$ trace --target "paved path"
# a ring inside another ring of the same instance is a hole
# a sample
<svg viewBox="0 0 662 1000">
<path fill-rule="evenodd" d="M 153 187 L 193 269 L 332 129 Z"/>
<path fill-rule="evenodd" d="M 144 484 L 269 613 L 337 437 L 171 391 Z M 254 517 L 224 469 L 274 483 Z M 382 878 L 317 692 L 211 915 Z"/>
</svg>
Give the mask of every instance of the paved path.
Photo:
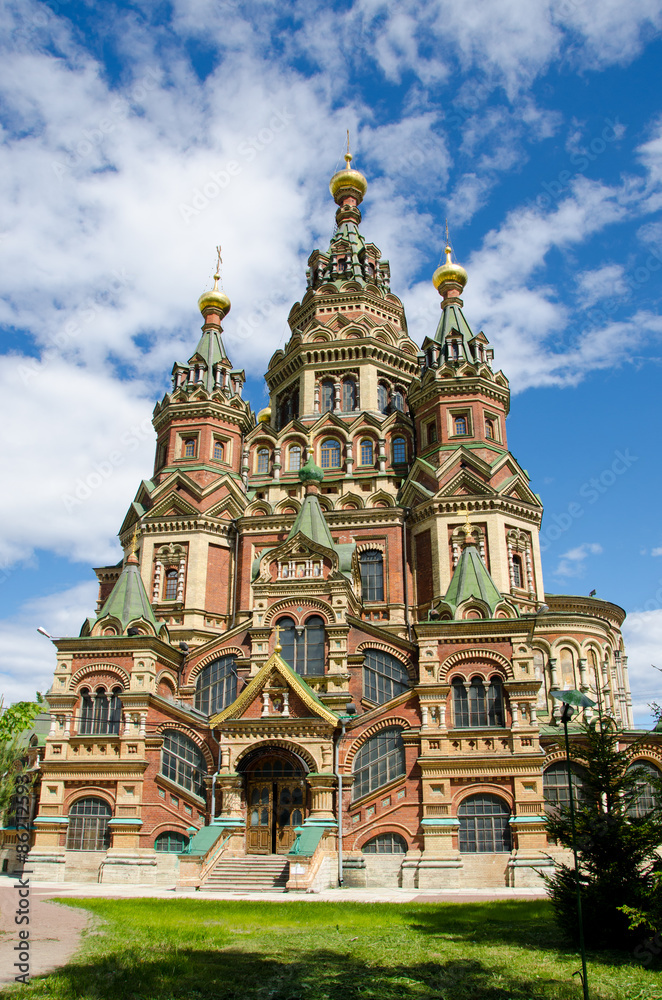
<svg viewBox="0 0 662 1000">
<path fill-rule="evenodd" d="M 490 901 L 495 900 L 544 898 L 546 893 L 531 889 L 480 890 L 425 892 L 395 888 L 356 889 L 350 888 L 324 890 L 318 893 L 176 892 L 173 887 L 156 887 L 148 885 L 114 885 L 91 883 L 50 883 L 30 882 L 30 926 L 31 976 L 42 975 L 66 963 L 78 949 L 82 932 L 92 918 L 84 911 L 62 907 L 48 900 L 59 897 L 128 899 L 133 898 L 231 900 L 290 902 L 304 901 L 429 903 Z M 12 966 L 16 960 L 14 948 L 18 941 L 18 929 L 14 921 L 18 897 L 18 887 L 16 878 L 4 876 L 0 880 L 0 985 L 12 982 L 16 973 Z"/>
</svg>

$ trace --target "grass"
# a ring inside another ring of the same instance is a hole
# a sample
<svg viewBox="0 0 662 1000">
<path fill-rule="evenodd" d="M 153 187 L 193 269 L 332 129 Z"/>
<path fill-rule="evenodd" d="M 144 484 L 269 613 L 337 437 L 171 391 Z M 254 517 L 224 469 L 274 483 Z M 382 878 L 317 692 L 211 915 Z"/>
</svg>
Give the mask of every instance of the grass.
<svg viewBox="0 0 662 1000">
<path fill-rule="evenodd" d="M 309 902 L 262 903 L 177 899 L 169 900 L 66 900 L 66 905 L 84 908 L 99 917 L 75 959 L 57 972 L 24 986 L 10 987 L 1 995 L 52 1000 L 293 1000 L 547 1000 L 582 1000 L 581 983 L 573 974 L 581 965 L 576 954 L 565 948 L 555 928 L 549 903 L 543 900 L 445 904 L 364 904 Z M 590 955 L 589 978 L 592 1000 L 662 1000 L 662 974 L 642 967 L 627 954 L 597 953 Z"/>
</svg>

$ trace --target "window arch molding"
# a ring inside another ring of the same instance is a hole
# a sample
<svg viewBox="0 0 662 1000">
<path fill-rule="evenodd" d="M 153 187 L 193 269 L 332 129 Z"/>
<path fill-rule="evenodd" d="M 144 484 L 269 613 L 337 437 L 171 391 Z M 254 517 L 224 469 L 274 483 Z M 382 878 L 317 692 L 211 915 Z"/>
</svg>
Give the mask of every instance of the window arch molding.
<svg viewBox="0 0 662 1000">
<path fill-rule="evenodd" d="M 502 680 L 514 680 L 514 674 L 512 664 L 506 657 L 496 651 L 479 648 L 470 648 L 452 653 L 443 660 L 439 666 L 437 680 L 445 680 L 452 668 L 468 661 L 482 665 L 475 670 L 487 672 L 489 670 L 501 674 Z"/>
<path fill-rule="evenodd" d="M 156 727 L 156 735 L 163 736 L 166 731 L 177 731 L 193 742 L 204 757 L 208 773 L 214 766 L 214 760 L 211 752 L 207 745 L 195 731 L 181 724 L 174 721 L 167 721 Z"/>
<path fill-rule="evenodd" d="M 314 614 L 318 615 L 325 621 L 325 628 L 338 622 L 338 618 L 329 605 L 314 599 L 306 599 L 304 603 L 297 602 L 296 606 L 292 607 L 292 598 L 287 598 L 271 606 L 264 617 L 264 626 L 273 627 L 276 623 L 276 619 L 282 615 L 286 615 L 294 619 L 301 626 L 307 617 Z M 303 605 L 303 611 L 299 614 L 295 608 Z"/>
<path fill-rule="evenodd" d="M 110 833 L 109 822 L 113 815 L 114 805 L 110 803 L 106 797 L 101 795 L 94 788 L 94 793 L 90 795 L 79 795 L 68 803 L 67 814 L 69 821 L 67 831 L 66 850 L 106 851 L 110 845 Z"/>
<path fill-rule="evenodd" d="M 291 615 L 284 615 L 276 620 L 276 626 L 281 628 L 280 635 L 281 655 L 295 672 L 303 676 L 323 676 L 326 668 L 326 649 L 327 641 L 325 620 L 318 613 L 308 614 L 300 624 Z"/>
<path fill-rule="evenodd" d="M 353 765 L 354 758 L 363 745 L 370 739 L 384 729 L 397 728 L 404 734 L 411 729 L 409 721 L 403 717 L 399 717 L 394 715 L 380 721 L 371 726 L 366 730 L 350 745 L 345 756 L 345 766 Z"/>
<path fill-rule="evenodd" d="M 460 823 L 458 833 L 458 845 L 460 853 L 509 853 L 512 848 L 512 837 L 509 822 L 512 812 L 512 803 L 500 788 L 479 785 L 471 788 L 457 803 L 457 817 Z"/>
<path fill-rule="evenodd" d="M 363 679 L 363 697 L 374 705 L 382 705 L 411 690 L 409 673 L 404 663 L 390 653 L 370 647 L 364 650 Z"/>
<path fill-rule="evenodd" d="M 127 691 L 131 683 L 129 674 L 122 668 L 114 664 L 98 663 L 86 665 L 75 672 L 72 677 L 69 684 L 69 692 L 78 691 L 80 685 L 85 681 L 85 686 L 97 687 L 101 685 L 111 688 L 117 684 Z"/>
<path fill-rule="evenodd" d="M 207 655 L 190 668 L 187 678 L 187 684 L 195 683 L 202 670 L 215 660 L 223 656 L 233 656 L 239 658 L 245 657 L 245 651 L 240 647 L 222 647 Z"/>
<path fill-rule="evenodd" d="M 374 835 L 364 842 L 359 849 L 365 854 L 376 854 L 399 855 L 403 856 L 409 851 L 409 846 L 406 838 L 400 832 L 393 830 L 387 830 Z"/>
</svg>

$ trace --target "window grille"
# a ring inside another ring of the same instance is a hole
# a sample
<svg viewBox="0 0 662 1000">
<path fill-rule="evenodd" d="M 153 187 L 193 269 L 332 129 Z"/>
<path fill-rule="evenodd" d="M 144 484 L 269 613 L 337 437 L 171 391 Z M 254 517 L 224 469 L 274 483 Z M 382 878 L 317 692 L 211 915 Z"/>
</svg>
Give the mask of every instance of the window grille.
<svg viewBox="0 0 662 1000">
<path fill-rule="evenodd" d="M 207 770 L 203 754 L 194 742 L 184 734 L 175 730 L 165 730 L 163 743 L 161 773 L 172 781 L 200 796 L 204 796 L 204 780 Z"/>
<path fill-rule="evenodd" d="M 323 442 L 321 450 L 321 467 L 325 469 L 340 468 L 341 451 L 340 443 L 333 439 L 329 439 Z"/>
<path fill-rule="evenodd" d="M 627 774 L 637 776 L 636 793 L 629 805 L 627 811 L 628 816 L 632 818 L 643 818 L 659 808 L 660 804 L 659 791 L 660 772 L 657 767 L 647 761 L 638 761 L 627 768 Z"/>
<path fill-rule="evenodd" d="M 173 568 L 166 571 L 165 578 L 165 591 L 164 600 L 175 600 L 177 596 L 178 582 L 178 570 Z"/>
<path fill-rule="evenodd" d="M 400 437 L 393 440 L 393 464 L 402 464 L 406 463 L 406 443 L 404 439 Z"/>
<path fill-rule="evenodd" d="M 506 802 L 496 795 L 481 794 L 470 796 L 461 803 L 458 810 L 459 828 L 459 849 L 461 853 L 494 853 L 509 852 L 511 848 L 511 836 L 509 823 L 510 810 Z"/>
<path fill-rule="evenodd" d="M 489 439 L 495 439 L 495 425 L 493 419 L 486 419 L 485 423 L 486 433 L 486 437 Z"/>
<path fill-rule="evenodd" d="M 77 800 L 72 806 L 69 812 L 69 820 L 66 846 L 68 850 L 91 851 L 106 851 L 110 845 L 110 834 L 108 823 L 112 815 L 111 807 L 103 800 L 91 797 Z"/>
<path fill-rule="evenodd" d="M 513 577 L 513 585 L 517 588 L 521 588 L 523 584 L 522 562 L 521 557 L 517 555 L 513 555 L 512 559 Z"/>
<path fill-rule="evenodd" d="M 79 731 L 80 735 L 119 735 L 122 716 L 121 688 L 115 687 L 112 692 L 110 699 L 103 688 L 97 689 L 93 699 L 88 689 L 81 689 L 81 711 Z"/>
<path fill-rule="evenodd" d="M 234 668 L 235 656 L 227 655 L 207 664 L 197 678 L 196 685 L 195 708 L 210 716 L 222 710 L 233 702 L 237 695 L 237 676 Z"/>
<path fill-rule="evenodd" d="M 334 411 L 334 404 L 335 390 L 334 383 L 330 381 L 323 381 L 321 385 L 320 401 L 322 413 Z"/>
<path fill-rule="evenodd" d="M 467 418 L 464 416 L 456 416 L 453 421 L 454 427 L 454 435 L 466 435 L 468 431 L 467 430 Z"/>
<path fill-rule="evenodd" d="M 355 380 L 351 379 L 346 379 L 342 385 L 342 408 L 344 412 L 350 412 L 355 410 L 357 406 L 357 386 Z"/>
<path fill-rule="evenodd" d="M 559 761 L 546 768 L 543 774 L 543 795 L 547 809 L 569 809 L 568 774 L 566 761 Z M 584 784 L 585 772 L 579 765 L 571 764 L 573 797 L 576 804 L 586 802 L 586 793 Z"/>
<path fill-rule="evenodd" d="M 314 615 L 308 618 L 303 627 L 298 627 L 291 617 L 280 618 L 277 623 L 280 628 L 281 657 L 299 674 L 319 676 L 324 674 L 325 646 L 325 637 L 324 620 L 319 616 Z"/>
<path fill-rule="evenodd" d="M 374 463 L 374 453 L 372 440 L 368 439 L 363 439 L 361 443 L 361 448 L 360 452 L 361 458 L 361 466 L 372 466 Z"/>
<path fill-rule="evenodd" d="M 360 553 L 359 560 L 363 601 L 384 601 L 384 593 L 383 552 L 376 550 L 369 550 Z"/>
<path fill-rule="evenodd" d="M 182 853 L 188 844 L 190 839 L 184 834 L 176 831 L 165 831 L 158 835 L 154 842 L 154 848 L 156 852 L 178 853 Z"/>
<path fill-rule="evenodd" d="M 395 728 L 383 730 L 371 738 L 360 748 L 355 757 L 353 771 L 354 775 L 353 796 L 355 800 L 404 775 L 406 771 L 404 746 L 400 729 Z"/>
<path fill-rule="evenodd" d="M 361 849 L 363 854 L 407 854 L 408 846 L 406 841 L 400 834 L 390 833 L 384 833 L 373 838 L 363 845 Z"/>
<path fill-rule="evenodd" d="M 257 474 L 267 474 L 269 471 L 269 451 L 265 448 L 257 450 Z"/>
<path fill-rule="evenodd" d="M 505 726 L 505 720 L 503 688 L 500 679 L 493 677 L 487 689 L 483 680 L 476 677 L 472 679 L 468 692 L 462 679 L 455 677 L 452 682 L 454 724 L 455 728 L 467 728 L 493 726 Z"/>
<path fill-rule="evenodd" d="M 404 396 L 403 392 L 399 389 L 394 389 L 391 395 L 391 408 L 400 411 L 404 411 Z"/>
<path fill-rule="evenodd" d="M 408 690 L 410 686 L 408 673 L 403 663 L 387 652 L 375 649 L 366 649 L 363 671 L 365 698 L 376 704 L 383 704 Z"/>
<path fill-rule="evenodd" d="M 436 422 L 433 422 L 428 425 L 427 430 L 427 440 L 428 444 L 436 443 L 437 439 L 437 429 Z"/>
<path fill-rule="evenodd" d="M 184 444 L 184 457 L 195 457 L 196 453 L 196 440 L 192 438 L 186 440 Z"/>
</svg>

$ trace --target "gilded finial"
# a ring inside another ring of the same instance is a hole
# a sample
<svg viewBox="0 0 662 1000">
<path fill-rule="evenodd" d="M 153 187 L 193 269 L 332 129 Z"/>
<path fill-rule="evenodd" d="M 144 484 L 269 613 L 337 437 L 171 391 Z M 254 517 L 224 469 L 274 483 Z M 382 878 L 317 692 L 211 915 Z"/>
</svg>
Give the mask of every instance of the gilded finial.
<svg viewBox="0 0 662 1000">
<path fill-rule="evenodd" d="M 363 174 L 352 167 L 351 163 L 353 156 L 350 150 L 350 132 L 347 128 L 347 150 L 344 156 L 345 166 L 334 174 L 330 182 L 330 190 L 337 204 L 341 204 L 340 198 L 345 195 L 351 195 L 355 200 L 357 206 L 362 201 L 367 189 L 367 181 Z"/>
<path fill-rule="evenodd" d="M 466 285 L 467 279 L 467 272 L 462 266 L 452 261 L 452 248 L 450 240 L 448 221 L 446 218 L 445 223 L 445 263 L 439 266 L 434 273 L 432 280 L 434 285 L 440 292 L 443 296 L 444 292 L 440 289 L 448 282 L 458 285 L 462 288 Z"/>
<path fill-rule="evenodd" d="M 276 639 L 274 647 L 274 652 L 281 653 L 282 647 L 280 640 L 280 635 L 281 627 L 277 624 L 274 629 L 275 635 L 275 639 Z"/>
<path fill-rule="evenodd" d="M 138 523 L 134 524 L 134 528 L 130 543 L 129 559 L 133 559 L 137 560 L 136 553 L 137 549 L 138 537 Z"/>
<path fill-rule="evenodd" d="M 473 526 L 470 520 L 469 510 L 466 508 L 460 513 L 463 513 L 465 517 L 465 522 L 463 528 L 466 534 L 470 534 L 473 530 Z"/>
<path fill-rule="evenodd" d="M 214 283 L 212 289 L 203 293 L 198 300 L 198 306 L 201 312 L 205 315 L 207 310 L 213 311 L 222 317 L 226 315 L 230 308 L 230 301 L 228 297 L 220 287 L 219 289 L 219 282 L 221 278 L 222 252 L 221 245 L 217 245 L 216 248 L 217 259 L 215 272 L 213 276 Z"/>
</svg>

